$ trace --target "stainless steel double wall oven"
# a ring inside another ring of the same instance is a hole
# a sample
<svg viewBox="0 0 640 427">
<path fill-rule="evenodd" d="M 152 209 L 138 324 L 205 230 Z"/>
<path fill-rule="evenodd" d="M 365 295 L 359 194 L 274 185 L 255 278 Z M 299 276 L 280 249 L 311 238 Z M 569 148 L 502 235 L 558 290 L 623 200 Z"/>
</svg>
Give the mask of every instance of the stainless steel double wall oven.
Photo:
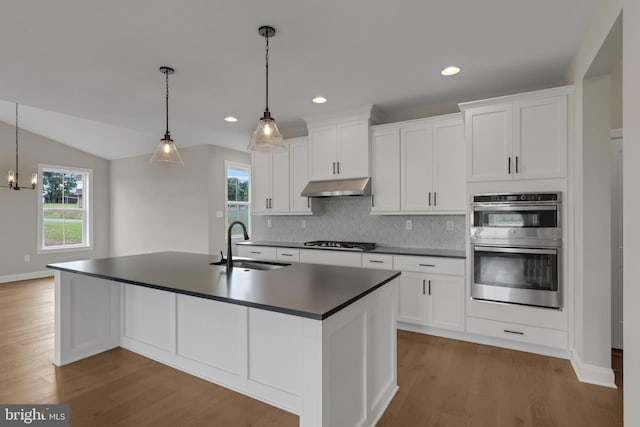
<svg viewBox="0 0 640 427">
<path fill-rule="evenodd" d="M 471 297 L 474 299 L 562 309 L 562 241 L 561 212 L 561 192 L 551 193 L 485 194 L 473 196 L 471 207 Z"/>
</svg>

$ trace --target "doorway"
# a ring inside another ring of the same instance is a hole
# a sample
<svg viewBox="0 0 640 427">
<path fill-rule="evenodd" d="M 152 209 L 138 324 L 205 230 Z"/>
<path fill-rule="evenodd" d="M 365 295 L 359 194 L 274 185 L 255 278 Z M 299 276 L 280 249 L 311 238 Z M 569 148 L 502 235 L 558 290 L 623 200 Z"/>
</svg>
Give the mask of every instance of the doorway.
<svg viewBox="0 0 640 427">
<path fill-rule="evenodd" d="M 623 159 L 622 129 L 612 130 L 611 139 L 611 318 L 611 348 L 622 350 L 623 346 Z"/>
</svg>

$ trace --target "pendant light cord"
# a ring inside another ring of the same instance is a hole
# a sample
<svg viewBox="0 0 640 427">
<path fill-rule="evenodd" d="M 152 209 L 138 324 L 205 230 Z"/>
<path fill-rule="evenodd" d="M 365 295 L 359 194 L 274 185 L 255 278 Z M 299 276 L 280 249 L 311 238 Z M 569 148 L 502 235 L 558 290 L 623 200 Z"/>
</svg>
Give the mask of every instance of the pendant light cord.
<svg viewBox="0 0 640 427">
<path fill-rule="evenodd" d="M 265 52 L 265 56 L 266 66 L 265 65 L 266 73 L 266 82 L 265 86 L 266 88 L 266 95 L 265 99 L 266 99 L 265 111 L 268 112 L 269 110 L 268 106 L 269 84 L 269 36 L 267 31 L 265 38 L 266 42 Z"/>
<path fill-rule="evenodd" d="M 19 175 L 18 166 L 18 116 L 18 105 L 16 102 L 16 118 L 15 120 L 16 124 L 15 128 L 16 136 L 16 170 L 15 172 L 16 174 L 15 178 L 16 182 L 16 186 L 18 183 L 18 173 Z"/>
<path fill-rule="evenodd" d="M 166 114 L 166 134 L 169 134 L 168 124 L 169 116 L 168 108 L 169 104 L 169 86 L 168 81 L 169 69 L 165 70 L 166 84 L 166 110 L 165 108 Z"/>
</svg>

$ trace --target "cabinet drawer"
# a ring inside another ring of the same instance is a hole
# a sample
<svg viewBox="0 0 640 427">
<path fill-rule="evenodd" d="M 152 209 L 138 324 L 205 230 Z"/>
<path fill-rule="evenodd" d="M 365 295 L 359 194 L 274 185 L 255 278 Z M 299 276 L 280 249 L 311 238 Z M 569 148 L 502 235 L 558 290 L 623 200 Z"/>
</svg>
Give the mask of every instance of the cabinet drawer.
<svg viewBox="0 0 640 427">
<path fill-rule="evenodd" d="M 464 275 L 465 267 L 465 260 L 453 258 L 435 257 L 403 256 L 393 256 L 393 269 L 403 271 L 411 271 L 438 274 Z"/>
<path fill-rule="evenodd" d="M 377 269 L 392 270 L 393 268 L 393 256 L 389 255 L 379 254 L 362 254 L 362 267 L 365 268 Z"/>
<path fill-rule="evenodd" d="M 238 255 L 242 257 L 254 258 L 258 259 L 271 260 L 277 260 L 277 251 L 275 247 L 254 246 L 242 245 L 238 245 Z"/>
<path fill-rule="evenodd" d="M 295 262 L 299 262 L 299 250 L 297 249 L 285 248 L 277 248 L 277 259 L 279 260 Z"/>
<path fill-rule="evenodd" d="M 327 250 L 305 250 L 300 251 L 300 262 L 307 263 L 341 266 L 358 267 L 362 267 L 362 257 L 360 253 L 344 252 L 339 250 L 335 251 Z"/>
<path fill-rule="evenodd" d="M 467 317 L 467 332 L 482 335 L 486 335 L 521 342 L 562 349 L 567 349 L 567 332 L 558 330 L 541 328 L 532 326 L 509 323 L 471 317 Z"/>
</svg>

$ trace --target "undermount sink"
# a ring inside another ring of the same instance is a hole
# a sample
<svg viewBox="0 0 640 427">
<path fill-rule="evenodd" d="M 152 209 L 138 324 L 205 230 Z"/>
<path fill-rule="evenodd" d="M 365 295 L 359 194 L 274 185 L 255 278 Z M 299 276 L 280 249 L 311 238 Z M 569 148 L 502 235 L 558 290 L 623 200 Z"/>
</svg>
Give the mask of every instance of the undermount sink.
<svg viewBox="0 0 640 427">
<path fill-rule="evenodd" d="M 277 269 L 291 265 L 292 264 L 256 260 L 234 260 L 233 263 L 234 268 L 252 270 L 273 270 Z M 210 263 L 212 265 L 217 265 L 222 266 L 226 265 L 226 260 L 221 260 L 221 261 Z"/>
</svg>

